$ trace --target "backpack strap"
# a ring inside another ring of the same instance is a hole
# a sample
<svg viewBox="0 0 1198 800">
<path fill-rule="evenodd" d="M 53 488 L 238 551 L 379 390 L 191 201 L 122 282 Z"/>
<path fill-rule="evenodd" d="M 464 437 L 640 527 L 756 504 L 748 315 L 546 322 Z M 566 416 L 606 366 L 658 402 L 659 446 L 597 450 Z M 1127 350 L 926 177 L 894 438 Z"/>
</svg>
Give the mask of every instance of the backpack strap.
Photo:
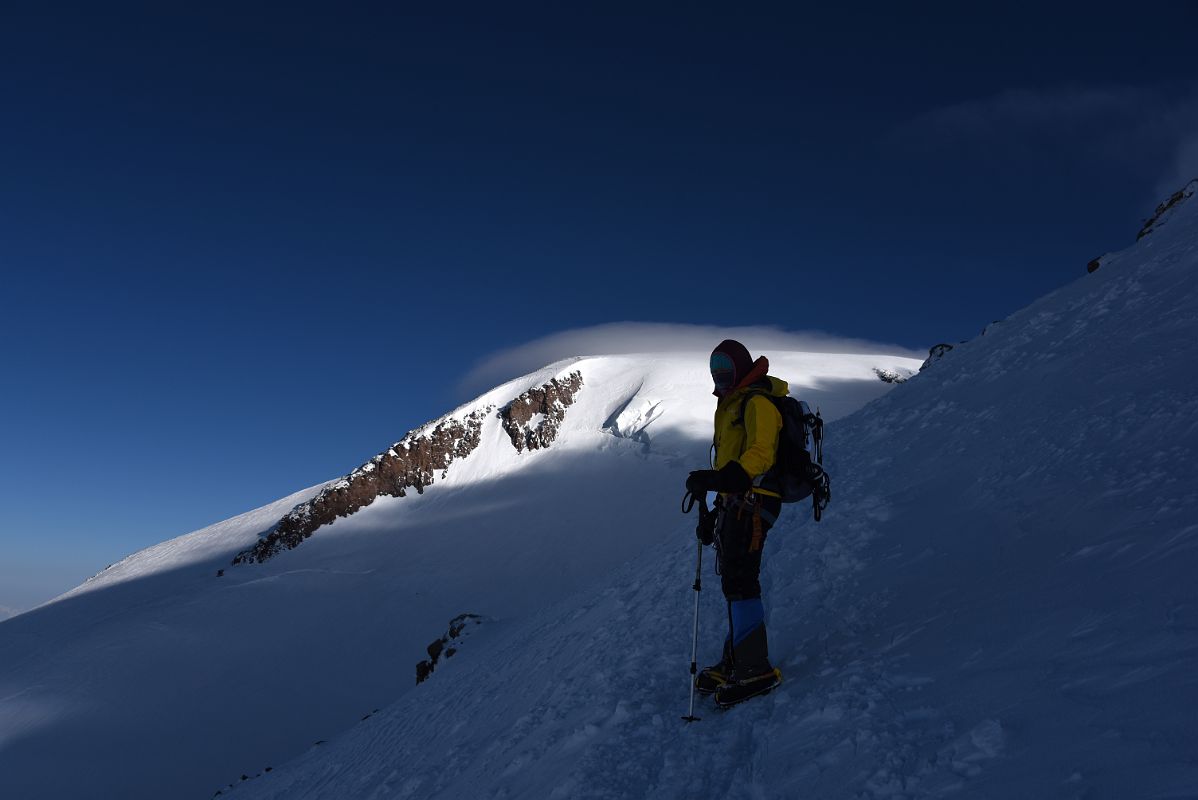
<svg viewBox="0 0 1198 800">
<path fill-rule="evenodd" d="M 770 397 L 769 393 L 763 389 L 749 389 L 740 405 L 738 414 L 734 420 L 733 425 L 744 427 L 744 420 L 748 403 L 753 397 L 760 396 Z"/>
<path fill-rule="evenodd" d="M 750 389 L 746 394 L 739 407 L 737 416 L 733 420 L 733 426 L 744 427 L 744 420 L 746 413 L 746 408 L 749 401 L 752 397 L 760 395 L 770 396 L 764 389 Z M 714 439 L 709 450 L 709 462 L 714 466 L 716 443 Z"/>
</svg>

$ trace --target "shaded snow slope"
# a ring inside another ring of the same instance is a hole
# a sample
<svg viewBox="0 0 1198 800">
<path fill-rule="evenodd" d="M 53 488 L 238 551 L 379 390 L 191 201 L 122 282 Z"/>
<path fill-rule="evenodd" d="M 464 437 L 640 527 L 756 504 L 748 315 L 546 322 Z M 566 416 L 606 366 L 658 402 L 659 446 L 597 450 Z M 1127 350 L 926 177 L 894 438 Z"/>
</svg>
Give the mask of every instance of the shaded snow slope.
<svg viewBox="0 0 1198 800">
<path fill-rule="evenodd" d="M 228 791 L 233 798 L 851 798 L 946 797 L 1182 798 L 1198 796 L 1198 672 L 1198 599 L 1194 587 L 1198 556 L 1198 201 L 1174 207 L 1168 224 L 1105 262 L 1102 269 L 1034 303 L 828 431 L 829 468 L 835 478 L 833 505 L 817 526 L 804 508 L 790 510 L 769 538 L 764 576 L 771 648 L 787 679 L 773 694 L 724 713 L 703 704 L 700 723 L 685 726 L 694 546 L 689 522 L 677 516 L 636 555 L 596 582 L 504 627 L 378 714 L 286 766 Z M 724 611 L 709 569 L 702 599 L 704 657 L 716 654 Z"/>
<path fill-rule="evenodd" d="M 712 410 L 706 352 L 576 359 L 562 362 L 497 388 L 445 417 L 458 420 L 489 406 L 499 409 L 525 391 L 577 370 L 584 381 L 549 449 L 517 452 L 496 411 L 485 414 L 476 450 L 448 467 L 422 495 L 380 498 L 261 564 L 231 564 L 292 508 L 318 494 L 320 485 L 248 514 L 131 555 L 57 600 L 0 624 L 0 798 L 206 798 L 227 782 L 281 763 L 355 725 L 368 712 L 415 693 L 433 694 L 440 680 L 499 644 L 506 646 L 535 615 L 574 596 L 600 596 L 624 563 L 638 563 L 647 550 L 676 540 L 681 483 L 686 470 L 705 465 Z M 774 371 L 832 420 L 891 390 L 873 370 L 913 371 L 919 364 L 903 357 L 773 353 Z M 452 618 L 466 611 L 486 618 L 456 656 L 440 663 L 430 681 L 415 687 L 415 667 Z"/>
</svg>

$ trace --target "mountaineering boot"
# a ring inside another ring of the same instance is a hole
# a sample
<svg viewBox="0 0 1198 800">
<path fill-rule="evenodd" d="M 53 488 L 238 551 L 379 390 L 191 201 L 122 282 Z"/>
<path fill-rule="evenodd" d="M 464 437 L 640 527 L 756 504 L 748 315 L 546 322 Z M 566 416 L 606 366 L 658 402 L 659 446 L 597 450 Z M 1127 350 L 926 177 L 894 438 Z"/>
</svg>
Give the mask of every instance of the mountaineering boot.
<svg viewBox="0 0 1198 800">
<path fill-rule="evenodd" d="M 701 670 L 695 678 L 695 690 L 702 694 L 711 694 L 716 692 L 718 688 L 726 683 L 733 671 L 731 661 L 731 641 L 726 638 L 722 655 L 720 661 Z"/>
<path fill-rule="evenodd" d="M 767 666 L 749 670 L 740 669 L 735 670 L 729 680 L 715 691 L 714 698 L 717 705 L 726 708 L 758 695 L 764 694 L 770 691 L 781 683 L 782 677 L 780 670 Z"/>
<path fill-rule="evenodd" d="M 771 666 L 768 654 L 768 638 L 764 621 L 764 611 L 760 598 L 749 598 L 730 602 L 730 615 L 735 636 L 732 653 L 734 666 L 732 673 L 722 685 L 714 692 L 717 705 L 726 707 L 771 690 L 781 682 L 781 673 Z"/>
<path fill-rule="evenodd" d="M 700 671 L 695 680 L 695 690 L 701 694 L 713 694 L 728 681 L 732 671 L 725 663 L 719 662 Z"/>
</svg>

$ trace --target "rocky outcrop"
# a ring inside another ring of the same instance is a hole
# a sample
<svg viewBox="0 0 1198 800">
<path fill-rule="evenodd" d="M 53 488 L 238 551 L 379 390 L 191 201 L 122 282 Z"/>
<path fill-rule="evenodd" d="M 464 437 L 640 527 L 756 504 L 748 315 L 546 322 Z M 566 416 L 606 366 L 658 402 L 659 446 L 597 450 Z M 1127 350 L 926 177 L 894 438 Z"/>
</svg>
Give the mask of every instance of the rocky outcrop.
<svg viewBox="0 0 1198 800">
<path fill-rule="evenodd" d="M 380 496 L 404 497 L 413 488 L 419 495 L 439 477 L 444 478 L 451 463 L 471 454 L 480 445 L 483 422 L 497 408 L 492 405 L 475 411 L 461 418 L 447 418 L 426 432 L 411 432 L 402 440 L 337 482 L 321 490 L 316 497 L 294 508 L 277 523 L 252 547 L 237 554 L 232 564 L 261 563 L 283 551 L 295 548 L 322 526 L 352 514 L 374 502 Z M 562 379 L 556 378 L 541 386 L 525 392 L 499 411 L 502 426 L 517 451 L 546 448 L 555 440 L 568 406 L 572 405 L 583 383 L 581 372 L 576 371 Z"/>
<path fill-rule="evenodd" d="M 429 659 L 418 662 L 416 666 L 416 683 L 420 684 L 430 676 L 434 670 L 436 665 L 442 656 L 447 659 L 455 655 L 461 642 L 474 626 L 480 625 L 483 619 L 479 614 L 463 613 L 451 620 L 446 634 L 430 643 L 426 649 L 429 655 Z"/>
<path fill-rule="evenodd" d="M 583 384 L 581 372 L 576 371 L 562 379 L 555 378 L 542 386 L 528 391 L 518 397 L 500 411 L 503 428 L 508 435 L 513 446 L 518 452 L 546 448 L 554 441 L 561 424 L 565 417 L 567 407 L 572 405 Z"/>
<path fill-rule="evenodd" d="M 878 378 L 885 383 L 896 384 L 904 383 L 911 375 L 905 371 L 901 371 L 885 368 L 874 367 L 873 371 Z"/>
<path fill-rule="evenodd" d="M 1101 259 L 1105 256 L 1101 256 L 1091 260 L 1087 264 L 1087 273 L 1092 273 L 1096 271 L 1100 268 L 1101 264 Z"/>
<path fill-rule="evenodd" d="M 411 433 L 404 439 L 336 483 L 323 489 L 315 498 L 294 508 L 251 548 L 240 553 L 233 559 L 233 564 L 265 561 L 282 551 L 296 547 L 320 527 L 340 517 L 346 517 L 367 506 L 380 496 L 404 496 L 412 488 L 419 494 L 434 482 L 438 474 L 443 478 L 451 463 L 468 455 L 478 447 L 484 418 L 495 410 L 493 405 L 457 419 L 446 419 L 426 433 Z"/>
<path fill-rule="evenodd" d="M 1152 217 L 1146 220 L 1136 237 L 1138 241 L 1148 235 L 1156 228 L 1164 224 L 1173 210 L 1181 203 L 1198 191 L 1198 179 L 1190 181 L 1187 185 L 1173 194 L 1157 207 Z"/>
<path fill-rule="evenodd" d="M 923 371 L 936 361 L 940 360 L 945 354 L 953 349 L 953 345 L 946 343 L 940 343 L 930 348 L 929 352 L 929 356 L 920 366 L 919 371 Z"/>
</svg>

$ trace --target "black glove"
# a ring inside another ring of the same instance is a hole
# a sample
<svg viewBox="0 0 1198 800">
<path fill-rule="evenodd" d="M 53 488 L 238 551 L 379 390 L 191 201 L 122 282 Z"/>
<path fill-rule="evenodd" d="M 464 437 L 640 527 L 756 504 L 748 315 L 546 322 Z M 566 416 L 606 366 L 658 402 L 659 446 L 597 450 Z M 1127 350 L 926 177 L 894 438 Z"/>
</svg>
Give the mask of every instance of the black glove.
<svg viewBox="0 0 1198 800">
<path fill-rule="evenodd" d="M 686 482 L 686 490 L 692 494 L 697 496 L 701 496 L 711 490 L 718 474 L 715 470 L 698 470 L 690 472 Z"/>
<path fill-rule="evenodd" d="M 738 462 L 731 461 L 719 470 L 697 470 L 690 473 L 686 483 L 687 490 L 694 494 L 710 491 L 723 493 L 738 494 L 748 491 L 752 485 L 752 480 Z"/>
<path fill-rule="evenodd" d="M 716 512 L 707 510 L 705 504 L 700 507 L 699 520 L 696 530 L 696 535 L 700 542 L 706 546 L 711 545 L 714 541 L 716 520 L 718 516 Z"/>
</svg>

